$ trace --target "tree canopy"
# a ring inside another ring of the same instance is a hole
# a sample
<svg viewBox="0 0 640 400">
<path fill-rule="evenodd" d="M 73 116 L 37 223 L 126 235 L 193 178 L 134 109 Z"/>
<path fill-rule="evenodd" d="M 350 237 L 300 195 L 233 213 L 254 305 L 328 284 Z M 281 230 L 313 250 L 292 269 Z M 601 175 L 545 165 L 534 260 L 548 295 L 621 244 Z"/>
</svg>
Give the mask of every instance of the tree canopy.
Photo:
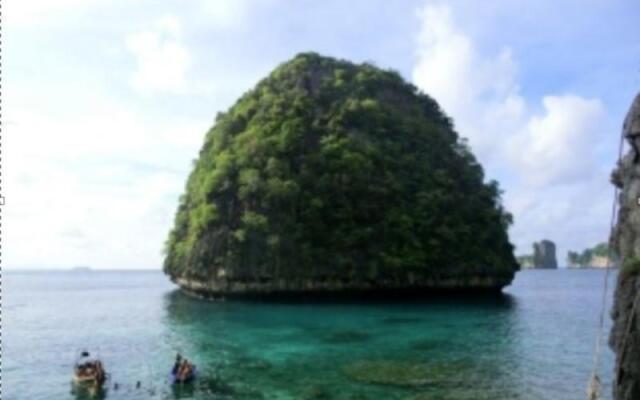
<svg viewBox="0 0 640 400">
<path fill-rule="evenodd" d="M 614 254 L 610 254 L 609 245 L 605 242 L 598 244 L 591 248 L 585 249 L 580 253 L 573 251 L 569 251 L 567 254 L 567 260 L 570 265 L 585 266 L 590 266 L 592 262 L 595 257 L 607 257 L 611 256 L 615 259 L 618 257 Z"/>
<path fill-rule="evenodd" d="M 498 274 L 512 277 L 517 265 L 506 230 L 513 220 L 501 204 L 501 192 L 496 181 L 485 182 L 483 169 L 435 101 L 393 71 L 383 70 L 369 64 L 355 64 L 306 52 L 281 65 L 237 101 L 226 113 L 220 113 L 205 139 L 178 205 L 174 226 L 166 242 L 164 271 L 173 277 L 185 276 L 197 279 L 211 279 L 223 275 L 240 279 L 262 279 L 310 276 L 318 278 L 364 276 L 371 278 L 410 273 L 436 277 L 442 276 Z"/>
</svg>

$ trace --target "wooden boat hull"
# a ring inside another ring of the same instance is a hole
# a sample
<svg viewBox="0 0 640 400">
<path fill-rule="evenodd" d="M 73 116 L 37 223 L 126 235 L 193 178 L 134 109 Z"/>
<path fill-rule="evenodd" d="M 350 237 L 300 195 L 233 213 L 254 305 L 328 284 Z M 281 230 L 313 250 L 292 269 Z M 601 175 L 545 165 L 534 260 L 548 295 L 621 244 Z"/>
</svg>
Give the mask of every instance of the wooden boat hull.
<svg viewBox="0 0 640 400">
<path fill-rule="evenodd" d="M 73 380 L 74 383 L 79 385 L 83 385 L 100 386 L 104 383 L 104 379 L 100 380 L 96 379 L 96 377 L 92 376 L 82 376 L 74 375 Z"/>
</svg>

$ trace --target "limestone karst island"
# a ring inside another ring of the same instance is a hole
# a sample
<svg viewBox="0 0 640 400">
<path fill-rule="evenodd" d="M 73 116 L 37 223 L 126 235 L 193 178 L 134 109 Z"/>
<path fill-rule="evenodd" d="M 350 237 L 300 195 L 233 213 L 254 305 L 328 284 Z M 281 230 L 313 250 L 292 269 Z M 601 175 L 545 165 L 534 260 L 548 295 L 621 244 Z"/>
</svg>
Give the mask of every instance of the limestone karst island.
<svg viewBox="0 0 640 400">
<path fill-rule="evenodd" d="M 521 268 L 530 269 L 558 269 L 558 264 L 556 256 L 556 246 L 554 242 L 545 239 L 538 242 L 533 243 L 533 255 L 526 255 L 517 257 L 517 260 Z"/>
<path fill-rule="evenodd" d="M 483 169 L 436 102 L 393 71 L 305 52 L 282 64 L 237 101 L 229 110 L 218 115 L 206 138 L 186 184 L 166 246 L 165 273 L 185 291 L 206 296 L 242 294 L 399 291 L 482 290 L 497 291 L 511 282 L 518 267 L 507 232 L 512 217 L 502 206 L 497 181 L 486 183 Z"/>
<path fill-rule="evenodd" d="M 614 251 L 610 249 L 608 244 L 603 242 L 596 245 L 590 248 L 585 249 L 581 252 L 571 251 L 567 252 L 567 266 L 570 268 L 602 268 L 615 267 L 619 265 L 619 257 L 616 256 Z"/>
</svg>

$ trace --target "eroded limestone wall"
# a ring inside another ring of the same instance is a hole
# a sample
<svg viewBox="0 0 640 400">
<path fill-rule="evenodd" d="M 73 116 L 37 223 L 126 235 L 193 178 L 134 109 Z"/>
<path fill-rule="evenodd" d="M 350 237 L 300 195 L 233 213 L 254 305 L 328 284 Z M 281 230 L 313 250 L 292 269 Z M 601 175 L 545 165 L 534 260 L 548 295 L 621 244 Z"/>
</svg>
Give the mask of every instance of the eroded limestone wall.
<svg viewBox="0 0 640 400">
<path fill-rule="evenodd" d="M 638 298 L 640 291 L 640 165 L 635 149 L 640 141 L 640 93 L 631 108 L 625 122 L 623 131 L 628 141 L 635 142 L 613 174 L 612 182 L 620 188 L 618 221 L 612 240 L 614 247 L 620 255 L 622 263 L 614 296 L 614 306 L 612 312 L 614 322 L 609 343 L 616 354 L 616 364 L 614 394 L 615 400 L 640 400 L 640 304 L 634 305 L 639 302 Z"/>
</svg>

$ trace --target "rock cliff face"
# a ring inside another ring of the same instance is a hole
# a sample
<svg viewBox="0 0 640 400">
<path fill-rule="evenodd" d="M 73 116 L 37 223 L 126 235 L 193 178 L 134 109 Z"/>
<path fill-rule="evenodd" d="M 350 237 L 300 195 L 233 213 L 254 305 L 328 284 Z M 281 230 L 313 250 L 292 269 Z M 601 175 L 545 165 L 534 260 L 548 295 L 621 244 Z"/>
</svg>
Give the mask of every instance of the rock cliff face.
<svg viewBox="0 0 640 400">
<path fill-rule="evenodd" d="M 621 259 L 621 266 L 614 298 L 614 305 L 612 315 L 614 322 L 610 337 L 610 344 L 616 355 L 616 366 L 614 390 L 614 399 L 619 400 L 640 400 L 640 306 L 639 302 L 640 284 L 640 163 L 637 152 L 640 147 L 640 93 L 635 99 L 624 123 L 623 132 L 632 147 L 614 171 L 612 175 L 612 182 L 620 188 L 618 222 L 611 242 Z"/>
<path fill-rule="evenodd" d="M 556 248 L 555 244 L 551 241 L 547 240 L 543 240 L 540 242 L 534 243 L 533 247 L 534 251 L 533 258 L 534 258 L 533 262 L 534 268 L 539 269 L 555 269 L 559 266 L 557 265 L 556 252 Z"/>
<path fill-rule="evenodd" d="M 166 245 L 165 272 L 186 291 L 207 296 L 238 294 L 266 294 L 308 292 L 430 291 L 444 289 L 498 290 L 512 281 L 517 265 L 507 233 L 512 218 L 501 206 L 500 191 L 495 181 L 485 182 L 483 170 L 436 102 L 394 73 L 366 64 L 360 65 L 308 53 L 283 64 L 218 118 L 208 134 L 180 201 L 173 228 Z"/>
</svg>

